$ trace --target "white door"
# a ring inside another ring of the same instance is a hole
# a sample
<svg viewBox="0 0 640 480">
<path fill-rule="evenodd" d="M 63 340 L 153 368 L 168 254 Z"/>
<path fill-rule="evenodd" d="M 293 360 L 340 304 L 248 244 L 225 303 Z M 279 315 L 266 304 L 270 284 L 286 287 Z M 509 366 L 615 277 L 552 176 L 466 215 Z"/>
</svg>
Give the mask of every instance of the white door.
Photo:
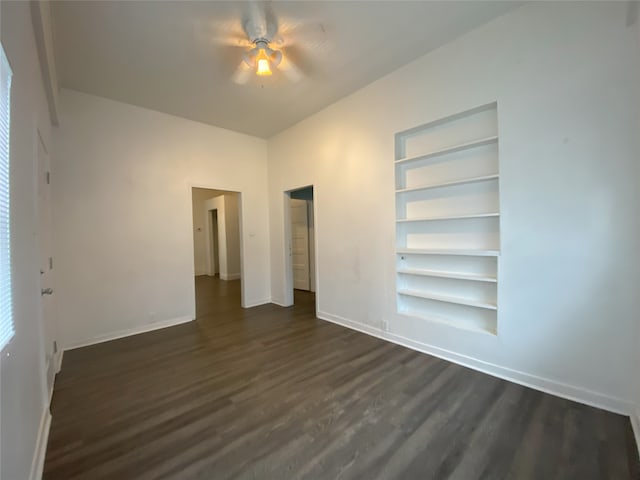
<svg viewBox="0 0 640 480">
<path fill-rule="evenodd" d="M 50 392 L 52 391 L 54 379 L 57 372 L 57 360 L 59 354 L 56 341 L 57 333 L 55 318 L 55 310 L 53 294 L 53 265 L 51 232 L 52 226 L 50 180 L 50 159 L 46 148 L 39 135 L 38 148 L 38 209 L 39 225 L 38 234 L 40 253 L 40 287 L 41 309 L 43 332 L 43 337 L 47 374 L 47 386 Z"/>
<path fill-rule="evenodd" d="M 310 290 L 309 246 L 309 229 L 307 207 L 307 200 L 291 199 L 290 207 L 291 209 L 291 232 L 292 236 L 291 251 L 293 275 L 293 283 L 294 289 L 306 290 Z"/>
</svg>

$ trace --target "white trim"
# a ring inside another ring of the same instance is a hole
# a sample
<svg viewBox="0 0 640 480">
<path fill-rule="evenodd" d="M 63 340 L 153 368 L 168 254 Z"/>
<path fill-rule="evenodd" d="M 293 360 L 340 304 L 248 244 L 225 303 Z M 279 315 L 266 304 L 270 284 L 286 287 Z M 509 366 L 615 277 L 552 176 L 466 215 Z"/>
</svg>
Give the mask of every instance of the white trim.
<svg viewBox="0 0 640 480">
<path fill-rule="evenodd" d="M 240 273 L 226 274 L 220 273 L 220 276 L 221 280 L 227 281 L 234 280 L 238 280 L 241 278 L 241 274 Z"/>
<path fill-rule="evenodd" d="M 640 406 L 636 407 L 635 411 L 631 413 L 630 418 L 632 429 L 634 433 L 636 444 L 638 451 L 640 457 Z"/>
<path fill-rule="evenodd" d="M 383 331 L 382 329 L 327 313 L 318 311 L 317 317 L 330 322 L 368 334 L 372 336 L 458 364 L 517 384 L 570 400 L 624 415 L 628 415 L 634 409 L 628 401 L 583 388 L 500 366 L 431 345 L 419 342 L 388 332 Z"/>
<path fill-rule="evenodd" d="M 48 393 L 48 404 L 50 407 L 52 400 L 53 395 L 55 388 L 55 383 L 56 375 L 61 371 L 62 361 L 64 351 L 60 349 L 57 353 L 53 354 L 51 361 L 53 365 L 53 378 L 51 382 L 51 387 Z M 50 372 L 49 368 L 47 368 L 47 372 Z"/>
<path fill-rule="evenodd" d="M 33 27 L 40 67 L 41 76 L 47 102 L 50 120 L 53 126 L 59 126 L 59 119 L 58 80 L 54 55 L 53 36 L 46 33 L 51 33 L 52 28 L 51 11 L 52 6 L 43 0 L 31 1 L 31 14 Z"/>
<path fill-rule="evenodd" d="M 266 298 L 268 299 L 249 300 L 244 306 L 243 304 L 243 308 L 250 308 L 266 304 L 272 303 L 270 298 Z"/>
<path fill-rule="evenodd" d="M 285 304 L 285 302 L 281 300 L 277 300 L 272 298 L 270 301 L 270 303 L 272 303 L 278 306 L 285 308 L 291 307 L 294 304 L 288 304 L 290 305 Z"/>
<path fill-rule="evenodd" d="M 100 335 L 83 341 L 80 341 L 64 347 L 64 351 L 73 349 L 92 345 L 147 332 L 161 329 L 189 322 L 194 320 L 194 317 L 190 316 L 185 316 L 157 322 L 133 328 Z"/>
<path fill-rule="evenodd" d="M 44 410 L 42 415 L 35 448 L 34 455 L 32 461 L 29 479 L 32 480 L 41 480 L 43 472 L 44 463 L 46 455 L 46 451 L 52 418 L 47 405 Z"/>
<path fill-rule="evenodd" d="M 56 374 L 60 372 L 61 371 L 64 352 L 65 351 L 61 349 L 60 348 L 56 354 L 54 354 L 55 368 L 55 372 Z"/>
</svg>

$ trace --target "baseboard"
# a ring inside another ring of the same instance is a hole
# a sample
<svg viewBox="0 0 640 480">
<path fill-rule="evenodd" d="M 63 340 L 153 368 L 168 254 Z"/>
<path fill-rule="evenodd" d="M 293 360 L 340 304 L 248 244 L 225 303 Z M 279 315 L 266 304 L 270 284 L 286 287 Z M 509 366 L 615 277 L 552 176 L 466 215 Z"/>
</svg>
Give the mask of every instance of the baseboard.
<svg viewBox="0 0 640 480">
<path fill-rule="evenodd" d="M 32 480 L 41 480 L 43 473 L 43 469 L 46 455 L 46 451 L 48 440 L 51 423 L 51 416 L 48 405 L 44 410 L 42 415 L 35 448 L 34 455 L 32 461 L 29 479 Z"/>
<path fill-rule="evenodd" d="M 55 370 L 56 374 L 60 372 L 62 367 L 63 356 L 64 354 L 64 350 L 60 349 L 55 355 Z"/>
<path fill-rule="evenodd" d="M 243 308 L 250 308 L 266 304 L 271 303 L 271 298 L 266 298 L 268 299 L 250 300 L 246 301 L 246 302 L 243 306 Z"/>
<path fill-rule="evenodd" d="M 53 364 L 53 378 L 51 382 L 51 387 L 48 393 L 49 405 L 51 404 L 52 398 L 54 392 L 55 386 L 55 378 L 57 374 L 61 371 L 62 362 L 63 358 L 64 350 L 60 349 L 53 356 L 52 362 Z M 47 367 L 47 373 L 49 370 Z"/>
<path fill-rule="evenodd" d="M 366 324 L 319 311 L 317 314 L 318 318 L 332 322 L 397 344 L 424 353 L 524 386 L 560 397 L 627 416 L 632 410 L 632 405 L 627 401 L 572 385 L 514 370 L 434 346 L 409 339 Z"/>
<path fill-rule="evenodd" d="M 189 322 L 194 320 L 194 316 L 185 316 L 153 323 L 141 326 L 97 336 L 87 340 L 64 346 L 64 350 L 70 350 L 118 339 L 121 338 L 170 327 Z"/>
<path fill-rule="evenodd" d="M 635 438 L 637 450 L 640 457 L 640 407 L 637 407 L 630 415 L 631 424 Z"/>
<path fill-rule="evenodd" d="M 293 306 L 291 305 L 293 304 L 287 305 L 282 301 L 273 299 L 271 299 L 270 302 L 281 307 L 286 308 Z"/>
<path fill-rule="evenodd" d="M 227 281 L 234 280 L 238 280 L 241 278 L 241 274 L 240 273 L 226 274 L 221 273 L 220 276 L 221 280 Z"/>
</svg>

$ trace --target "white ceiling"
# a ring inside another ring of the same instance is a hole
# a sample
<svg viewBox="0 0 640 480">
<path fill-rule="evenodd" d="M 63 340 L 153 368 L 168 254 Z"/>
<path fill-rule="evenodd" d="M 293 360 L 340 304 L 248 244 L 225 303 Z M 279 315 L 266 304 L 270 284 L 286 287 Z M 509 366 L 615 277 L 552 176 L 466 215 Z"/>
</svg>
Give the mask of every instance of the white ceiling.
<svg viewBox="0 0 640 480">
<path fill-rule="evenodd" d="M 516 2 L 500 1 L 441 2 L 401 1 L 320 1 L 272 2 L 271 7 L 286 38 L 307 38 L 284 52 L 297 61 L 306 76 L 301 82 L 292 85 L 279 71 L 270 77 L 252 77 L 251 84 L 240 86 L 230 80 L 244 49 L 224 41 L 242 32 L 240 19 L 249 6 L 244 2 L 71 1 L 54 3 L 56 58 L 60 85 L 64 87 L 117 100 L 225 128 L 267 138 L 384 75 L 517 6 Z"/>
</svg>

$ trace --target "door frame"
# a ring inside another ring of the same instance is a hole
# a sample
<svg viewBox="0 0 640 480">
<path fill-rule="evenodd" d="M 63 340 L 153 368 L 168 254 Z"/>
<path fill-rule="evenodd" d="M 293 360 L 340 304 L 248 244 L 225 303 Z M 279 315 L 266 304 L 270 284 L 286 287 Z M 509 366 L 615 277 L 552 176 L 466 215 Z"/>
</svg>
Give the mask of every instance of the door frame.
<svg viewBox="0 0 640 480">
<path fill-rule="evenodd" d="M 193 281 L 195 277 L 194 253 L 195 233 L 193 222 L 193 205 L 192 194 L 193 188 L 197 188 L 213 190 L 218 190 L 230 193 L 236 193 L 238 196 L 238 210 L 240 253 L 240 266 L 241 304 L 242 308 L 247 308 L 245 285 L 245 279 L 246 275 L 245 266 L 245 259 L 244 224 L 243 199 L 244 193 L 242 190 L 221 186 L 215 186 L 197 183 L 190 183 L 187 185 L 188 211 L 188 220 L 191 232 L 190 252 L 189 261 L 191 276 L 190 286 L 192 284 L 192 289 L 190 297 L 192 316 L 195 320 L 196 314 L 195 285 Z"/>
<path fill-rule="evenodd" d="M 313 191 L 313 220 L 314 224 L 313 247 L 314 275 L 315 297 L 315 309 L 317 317 L 320 294 L 320 268 L 318 260 L 319 253 L 318 240 L 317 189 L 316 185 L 312 184 L 307 184 L 301 186 L 290 188 L 283 191 L 283 209 L 284 231 L 283 253 L 284 257 L 284 274 L 283 283 L 284 287 L 283 294 L 284 306 L 288 307 L 294 305 L 294 284 L 293 280 L 292 249 L 292 240 L 291 217 L 290 207 L 291 193 L 302 189 L 311 188 Z"/>
<path fill-rule="evenodd" d="M 38 279 L 38 287 L 39 293 L 38 297 L 39 337 L 40 348 L 42 353 L 41 366 L 44 373 L 41 379 L 43 391 L 50 404 L 53 393 L 56 374 L 60 372 L 62 364 L 63 350 L 60 344 L 60 334 L 54 298 L 44 298 L 41 292 L 43 288 L 47 286 L 55 290 L 55 283 L 52 263 L 49 263 L 45 271 L 41 270 Z M 34 139 L 34 156 L 33 161 L 36 181 L 35 198 L 36 215 L 38 224 L 38 266 L 42 269 L 42 251 L 45 245 L 44 235 L 48 235 L 48 254 L 52 262 L 54 254 L 52 205 L 53 197 L 51 184 L 45 181 L 49 196 L 47 208 L 49 216 L 48 232 L 42 231 L 42 215 L 48 214 L 41 209 L 42 179 L 40 174 L 51 175 L 51 157 L 48 145 L 43 136 L 40 128 L 36 123 Z M 53 342 L 54 348 L 50 357 L 47 355 L 49 339 Z M 49 301 L 48 316 L 45 308 L 44 301 Z M 44 277 L 46 272 L 48 283 L 44 284 Z M 48 338 L 48 331 L 52 332 L 53 338 Z M 45 158 L 41 158 L 40 151 L 41 147 Z"/>
</svg>

